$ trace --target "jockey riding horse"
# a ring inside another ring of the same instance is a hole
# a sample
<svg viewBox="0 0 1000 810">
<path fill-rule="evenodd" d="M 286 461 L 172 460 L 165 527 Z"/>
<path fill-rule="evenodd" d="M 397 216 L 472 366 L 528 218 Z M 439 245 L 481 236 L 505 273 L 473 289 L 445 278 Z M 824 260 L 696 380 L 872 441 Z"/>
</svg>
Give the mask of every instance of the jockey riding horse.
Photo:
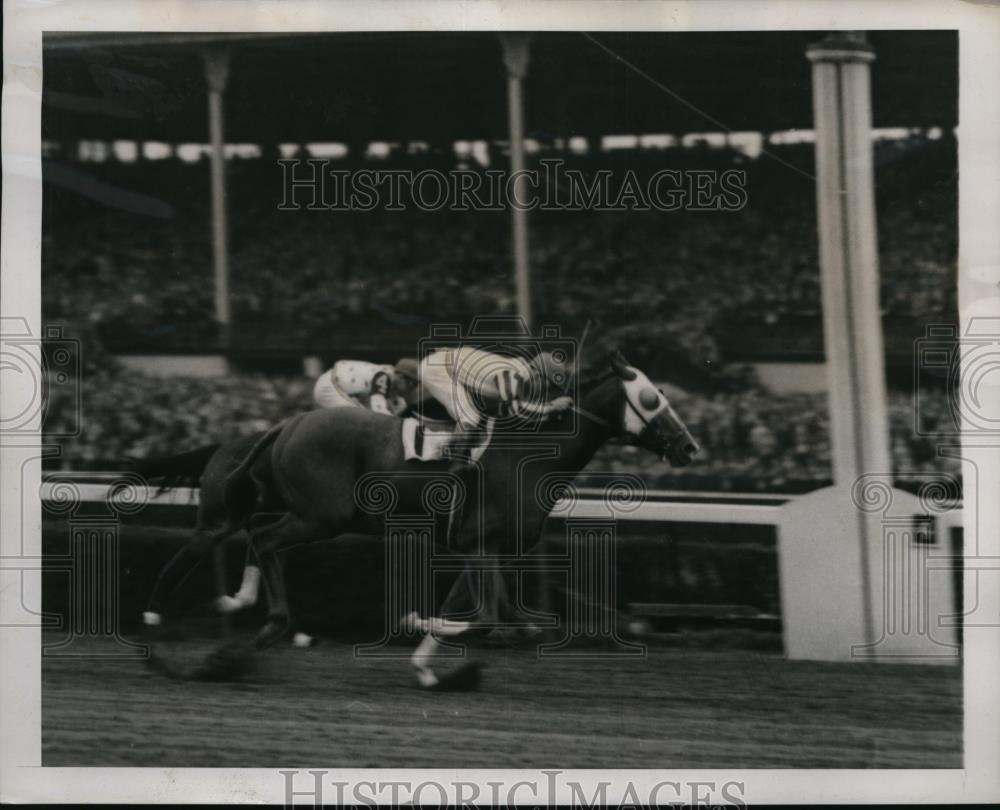
<svg viewBox="0 0 1000 810">
<path fill-rule="evenodd" d="M 446 463 L 413 462 L 405 460 L 399 419 L 357 408 L 336 408 L 299 414 L 256 438 L 248 453 L 243 450 L 207 463 L 196 450 L 182 456 L 202 459 L 202 505 L 212 505 L 212 515 L 200 514 L 196 537 L 163 569 L 151 599 L 146 617 L 158 619 L 169 595 L 199 560 L 230 534 L 245 528 L 257 553 L 270 604 L 267 623 L 257 635 L 258 647 L 270 646 L 289 630 L 288 606 L 279 554 L 287 548 L 348 533 L 383 534 L 387 513 L 372 510 L 362 495 L 379 487 L 408 515 L 427 509 L 428 489 L 444 484 L 453 490 L 460 481 Z M 521 430 L 512 442 L 499 431 L 476 462 L 479 498 L 470 500 L 461 518 L 455 550 L 468 564 L 536 546 L 549 508 L 533 496 L 544 477 L 555 474 L 572 478 L 607 440 L 618 438 L 646 449 L 678 466 L 690 463 L 699 447 L 662 392 L 617 353 L 606 372 L 576 386 L 577 403 L 553 408 L 554 399 L 532 398 L 538 420 L 544 420 L 544 431 Z M 413 658 L 418 680 L 424 687 L 438 687 L 448 676 L 439 677 L 432 665 L 439 642 L 433 621 Z M 476 598 L 469 591 L 469 577 L 460 576 L 438 611 L 438 616 L 468 616 Z M 224 478 L 221 474 L 237 456 L 242 458 Z"/>
</svg>

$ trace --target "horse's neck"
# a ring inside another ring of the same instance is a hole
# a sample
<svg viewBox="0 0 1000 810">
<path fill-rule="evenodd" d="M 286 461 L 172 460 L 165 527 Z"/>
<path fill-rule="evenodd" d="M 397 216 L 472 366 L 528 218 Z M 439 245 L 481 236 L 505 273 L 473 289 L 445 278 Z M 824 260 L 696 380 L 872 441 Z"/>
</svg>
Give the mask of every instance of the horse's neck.
<svg viewBox="0 0 1000 810">
<path fill-rule="evenodd" d="M 575 474 L 581 470 L 607 441 L 617 434 L 617 426 L 621 416 L 620 384 L 614 377 L 597 384 L 581 398 L 580 407 L 586 414 L 578 413 L 574 417 L 567 415 L 563 419 L 576 419 L 576 429 L 570 434 L 558 439 L 540 438 L 533 441 L 549 447 L 556 446 L 559 451 L 544 463 L 534 467 L 539 475 L 555 471 Z M 532 452 L 535 448 L 520 446 L 511 454 L 509 449 L 499 445 L 488 449 L 484 460 L 491 462 L 487 466 L 505 469 L 508 463 L 518 464 L 525 451 Z"/>
<path fill-rule="evenodd" d="M 620 417 L 617 412 L 621 403 L 618 396 L 619 386 L 617 380 L 609 378 L 582 397 L 580 404 L 583 413 L 576 413 L 577 429 L 575 433 L 561 442 L 560 458 L 553 461 L 560 471 L 576 473 L 586 466 L 600 448 L 616 434 L 617 421 Z"/>
<path fill-rule="evenodd" d="M 559 439 L 538 439 L 530 444 L 511 448 L 499 447 L 486 450 L 490 461 L 483 467 L 487 480 L 487 514 L 500 519 L 500 526 L 511 526 L 511 508 L 521 508 L 522 529 L 527 533 L 523 537 L 533 546 L 548 514 L 538 498 L 518 498 L 513 496 L 512 487 L 517 486 L 530 495 L 545 475 L 555 472 L 575 476 L 593 457 L 597 450 L 616 434 L 620 415 L 617 411 L 621 404 L 620 387 L 614 379 L 597 384 L 580 398 L 580 408 L 590 415 L 565 416 L 564 420 L 575 419 L 575 431 Z M 534 457 L 530 464 L 524 465 L 525 457 Z M 548 452 L 554 445 L 558 452 L 553 455 Z M 540 446 L 546 451 L 538 455 Z"/>
</svg>

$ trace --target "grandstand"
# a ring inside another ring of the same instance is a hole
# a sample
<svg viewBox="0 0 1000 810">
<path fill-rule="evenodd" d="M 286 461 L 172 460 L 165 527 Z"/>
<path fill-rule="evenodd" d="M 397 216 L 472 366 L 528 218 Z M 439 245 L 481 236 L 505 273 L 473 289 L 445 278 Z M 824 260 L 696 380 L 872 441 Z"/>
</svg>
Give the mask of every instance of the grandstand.
<svg viewBox="0 0 1000 810">
<path fill-rule="evenodd" d="M 632 169 L 641 178 L 664 168 L 739 168 L 748 172 L 752 193 L 744 210 L 710 218 L 695 212 L 542 212 L 533 218 L 532 266 L 537 279 L 539 318 L 578 327 L 590 316 L 616 328 L 633 323 L 640 334 L 668 340 L 669 359 L 750 361 L 777 355 L 813 360 L 821 354 L 814 195 L 810 186 L 764 156 L 751 160 L 736 150 L 693 148 L 616 150 L 582 158 L 570 152 L 541 152 L 534 158 L 559 156 L 569 167 Z M 362 350 L 400 353 L 435 320 L 467 319 L 469 312 L 514 314 L 507 219 L 503 212 L 294 212 L 277 210 L 285 188 L 280 167 L 261 159 L 233 159 L 229 174 L 232 198 L 242 201 L 232 219 L 231 293 L 236 331 L 232 348 L 244 355 L 277 351 L 292 364 L 304 353 L 339 351 L 345 335 L 388 331 L 389 337 L 361 336 L 373 343 Z M 46 201 L 48 234 L 59 232 L 60 248 L 45 251 L 46 315 L 53 319 L 77 319 L 85 312 L 113 348 L 184 351 L 211 346 L 214 338 L 210 251 L 205 193 L 207 165 L 172 159 L 143 163 L 89 162 L 80 166 L 95 180 L 162 200 L 173 212 L 164 220 L 120 210 L 57 187 Z M 883 301 L 892 357 L 908 359 L 905 341 L 922 333 L 923 324 L 955 320 L 956 145 L 951 136 L 932 140 L 920 134 L 881 146 L 880 220 Z M 362 160 L 363 168 L 432 167 L 441 162 L 419 154 L 397 162 L 391 158 Z M 776 153 L 812 172 L 812 159 L 799 148 L 775 147 Z M 785 346 L 776 351 L 772 334 L 781 334 Z M 596 286 L 606 279 L 617 279 L 610 289 Z M 721 359 L 719 345 L 732 347 Z"/>
</svg>

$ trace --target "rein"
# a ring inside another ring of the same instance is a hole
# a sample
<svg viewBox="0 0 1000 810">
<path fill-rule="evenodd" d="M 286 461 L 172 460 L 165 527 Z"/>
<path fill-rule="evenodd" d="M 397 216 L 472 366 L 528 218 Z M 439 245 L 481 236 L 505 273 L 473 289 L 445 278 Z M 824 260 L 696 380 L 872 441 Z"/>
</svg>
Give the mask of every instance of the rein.
<svg viewBox="0 0 1000 810">
<path fill-rule="evenodd" d="M 584 417 L 606 428 L 613 429 L 614 425 L 609 421 L 577 405 L 573 405 L 570 409 L 579 415 Z"/>
<path fill-rule="evenodd" d="M 592 319 L 588 318 L 581 337 L 576 353 L 577 366 L 579 366 L 580 359 L 582 356 L 583 349 L 592 323 Z M 562 394 L 565 395 L 568 391 L 572 378 L 568 374 L 562 389 Z"/>
<path fill-rule="evenodd" d="M 585 408 L 574 402 L 569 409 L 579 415 L 607 429 L 615 436 L 621 436 L 624 432 L 624 424 L 616 425 L 603 417 Z M 612 379 L 616 376 L 608 372 L 603 376 L 592 382 L 595 387 L 608 379 Z"/>
</svg>

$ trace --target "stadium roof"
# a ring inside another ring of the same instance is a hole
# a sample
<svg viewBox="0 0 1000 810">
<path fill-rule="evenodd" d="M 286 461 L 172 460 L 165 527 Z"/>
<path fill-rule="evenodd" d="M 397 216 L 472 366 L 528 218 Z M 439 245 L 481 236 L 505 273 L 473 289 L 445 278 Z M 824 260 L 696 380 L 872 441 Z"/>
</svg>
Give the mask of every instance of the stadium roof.
<svg viewBox="0 0 1000 810">
<path fill-rule="evenodd" d="M 492 32 L 342 33 L 281 35 L 215 34 L 51 33 L 45 34 L 43 136 L 48 139 L 151 140 L 203 143 L 207 137 L 206 87 L 201 51 L 208 44 L 229 45 L 233 57 L 226 100 L 226 135 L 229 142 L 325 142 L 504 140 L 507 136 L 505 76 L 498 37 Z M 824 32 L 648 33 L 548 33 L 534 35 L 525 94 L 529 137 L 720 131 L 772 131 L 813 128 L 810 68 L 803 51 Z M 947 31 L 871 32 L 877 59 L 873 68 L 873 106 L 875 127 L 953 127 L 957 122 L 958 34 Z"/>
</svg>

